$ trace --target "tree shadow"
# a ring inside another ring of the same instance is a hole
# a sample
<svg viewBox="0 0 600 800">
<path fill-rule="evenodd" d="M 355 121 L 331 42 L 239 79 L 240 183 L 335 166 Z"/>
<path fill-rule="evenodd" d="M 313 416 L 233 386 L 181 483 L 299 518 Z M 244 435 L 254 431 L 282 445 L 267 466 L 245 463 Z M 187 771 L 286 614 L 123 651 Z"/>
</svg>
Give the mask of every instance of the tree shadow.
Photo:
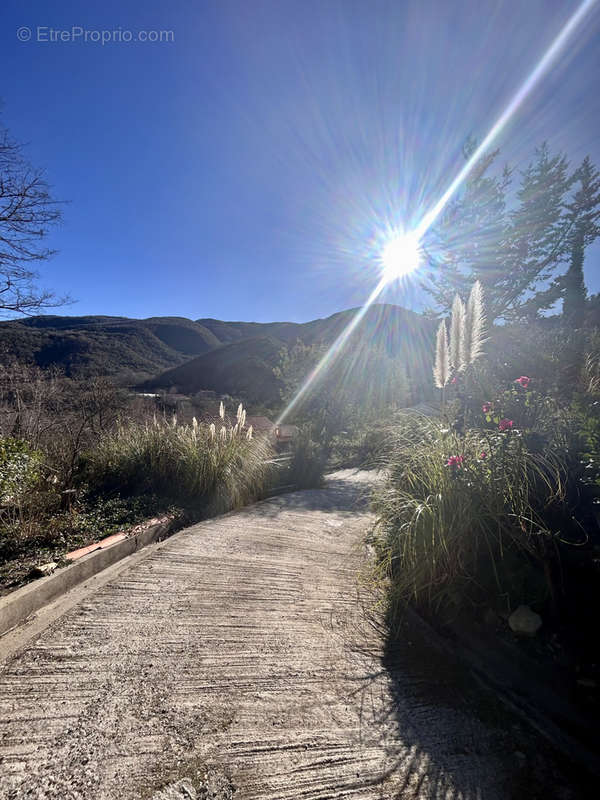
<svg viewBox="0 0 600 800">
<path fill-rule="evenodd" d="M 359 601 L 363 604 L 364 622 L 343 637 L 346 651 L 363 666 L 345 677 L 355 683 L 354 698 L 359 700 L 362 727 L 367 731 L 377 731 L 386 753 L 378 774 L 371 776 L 370 783 L 381 788 L 381 796 L 389 800 L 436 798 L 447 800 L 528 800 L 554 798 L 565 800 L 595 796 L 586 792 L 585 780 L 577 777 L 549 746 L 508 711 L 493 693 L 480 685 L 466 667 L 450 653 L 436 649 L 416 618 L 407 615 L 391 629 L 379 611 L 373 611 L 372 601 L 365 603 L 364 591 Z"/>
<path fill-rule="evenodd" d="M 366 581 L 358 587 L 356 601 L 363 613 L 336 604 L 336 609 L 323 615 L 322 622 L 332 641 L 332 651 L 344 652 L 339 661 L 334 656 L 328 681 L 337 682 L 336 698 L 331 700 L 331 712 L 340 707 L 359 708 L 357 729 L 345 731 L 356 754 L 356 778 L 346 777 L 342 790 L 361 794 L 362 789 L 387 800 L 405 800 L 431 798 L 447 800 L 531 800 L 555 797 L 568 800 L 586 796 L 569 790 L 569 780 L 549 763 L 553 755 L 500 704 L 450 652 L 437 650 L 413 616 L 407 616 L 389 626 L 376 590 Z M 260 504 L 260 514 L 270 517 L 304 511 L 332 514 L 350 521 L 362 514 L 366 520 L 373 488 L 378 481 L 372 474 L 348 470 L 329 476 L 323 488 L 298 491 L 275 497 Z"/>
</svg>

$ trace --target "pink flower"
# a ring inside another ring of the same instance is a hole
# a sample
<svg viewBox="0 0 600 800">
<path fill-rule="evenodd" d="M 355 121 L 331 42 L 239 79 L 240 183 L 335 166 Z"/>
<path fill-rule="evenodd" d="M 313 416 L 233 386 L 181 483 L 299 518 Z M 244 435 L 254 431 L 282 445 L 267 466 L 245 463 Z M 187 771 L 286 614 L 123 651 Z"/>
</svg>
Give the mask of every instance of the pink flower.
<svg viewBox="0 0 600 800">
<path fill-rule="evenodd" d="M 456 384 L 457 382 L 457 378 L 455 377 L 453 377 L 451 381 L 451 384 Z"/>
<path fill-rule="evenodd" d="M 449 456 L 445 465 L 448 466 L 460 468 L 464 461 L 464 456 L 460 455 Z"/>
<path fill-rule="evenodd" d="M 482 451 L 480 454 L 480 459 L 484 460 L 485 459 L 487 458 L 487 454 L 486 451 Z"/>
<path fill-rule="evenodd" d="M 482 412 L 486 414 L 490 412 L 492 408 L 492 406 L 491 402 L 485 402 L 482 406 Z"/>
<path fill-rule="evenodd" d="M 504 431 L 512 429 L 514 424 L 513 420 L 510 420 L 506 418 L 502 418 L 504 419 L 501 419 L 498 426 L 500 431 Z"/>
<path fill-rule="evenodd" d="M 528 376 L 522 376 L 517 379 L 514 382 L 519 384 L 522 388 L 528 388 L 529 384 L 531 380 Z"/>
</svg>

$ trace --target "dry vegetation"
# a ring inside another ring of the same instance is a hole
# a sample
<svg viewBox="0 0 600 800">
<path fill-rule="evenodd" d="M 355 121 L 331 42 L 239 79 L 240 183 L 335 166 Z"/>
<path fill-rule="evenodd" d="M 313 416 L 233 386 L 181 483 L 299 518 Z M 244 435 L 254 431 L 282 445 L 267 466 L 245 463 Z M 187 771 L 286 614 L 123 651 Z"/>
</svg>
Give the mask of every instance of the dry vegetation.
<svg viewBox="0 0 600 800">
<path fill-rule="evenodd" d="M 271 449 L 266 439 L 253 436 L 251 427 L 245 427 L 245 411 L 240 405 L 236 418 L 230 420 L 223 405 L 215 423 L 178 423 L 177 417 L 158 414 L 153 400 L 132 397 L 117 389 L 107 379 L 72 380 L 53 372 L 15 364 L 1 370 L 0 393 L 0 580 L 5 591 L 27 579 L 32 567 L 48 561 L 58 561 L 70 550 L 166 510 L 187 521 L 240 506 L 264 495 L 277 479 L 270 461 Z"/>
</svg>

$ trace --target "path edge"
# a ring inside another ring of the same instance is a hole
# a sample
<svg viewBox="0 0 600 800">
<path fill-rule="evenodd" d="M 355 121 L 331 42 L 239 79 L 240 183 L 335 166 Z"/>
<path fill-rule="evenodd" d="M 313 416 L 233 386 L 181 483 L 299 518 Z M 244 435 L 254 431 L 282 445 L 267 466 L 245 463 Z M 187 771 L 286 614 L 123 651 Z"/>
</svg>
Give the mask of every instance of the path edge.
<svg viewBox="0 0 600 800">
<path fill-rule="evenodd" d="M 166 537 L 174 526 L 174 518 L 167 518 L 106 548 L 98 549 L 81 558 L 74 563 L 56 570 L 53 574 L 36 580 L 0 598 L 0 638 L 24 622 L 34 613 L 79 584 L 137 551 Z"/>
<path fill-rule="evenodd" d="M 546 739 L 555 750 L 568 760 L 586 770 L 588 774 L 596 779 L 600 778 L 600 761 L 596 753 L 589 749 L 589 746 L 552 719 L 548 709 L 539 707 L 529 701 L 498 667 L 498 663 L 492 663 L 468 641 L 459 638 L 452 640 L 438 631 L 417 611 L 408 604 L 403 607 L 405 618 L 421 631 L 424 639 L 432 648 L 462 663 L 481 686 L 492 693 L 504 706 L 524 723 L 534 729 Z"/>
</svg>

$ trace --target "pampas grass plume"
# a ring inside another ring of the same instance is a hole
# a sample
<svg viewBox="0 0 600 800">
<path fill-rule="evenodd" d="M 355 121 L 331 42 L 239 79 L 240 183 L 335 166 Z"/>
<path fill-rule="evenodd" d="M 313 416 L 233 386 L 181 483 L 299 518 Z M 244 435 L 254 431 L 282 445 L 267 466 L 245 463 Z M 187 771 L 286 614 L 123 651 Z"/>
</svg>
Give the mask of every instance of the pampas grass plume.
<svg viewBox="0 0 600 800">
<path fill-rule="evenodd" d="M 438 328 L 436 339 L 436 345 L 435 362 L 433 370 L 435 385 L 438 388 L 442 389 L 448 384 L 450 377 L 450 368 L 448 342 L 446 323 L 442 321 Z"/>
<path fill-rule="evenodd" d="M 463 302 L 458 294 L 456 294 L 452 305 L 452 311 L 450 327 L 450 334 L 449 349 L 450 353 L 449 357 L 451 369 L 456 372 L 461 368 L 463 361 L 464 339 L 464 329 L 465 307 Z"/>
<path fill-rule="evenodd" d="M 471 290 L 466 309 L 464 325 L 464 346 L 463 365 L 466 366 L 473 363 L 483 355 L 483 346 L 486 340 L 485 333 L 485 316 L 482 284 L 477 280 Z"/>
</svg>

